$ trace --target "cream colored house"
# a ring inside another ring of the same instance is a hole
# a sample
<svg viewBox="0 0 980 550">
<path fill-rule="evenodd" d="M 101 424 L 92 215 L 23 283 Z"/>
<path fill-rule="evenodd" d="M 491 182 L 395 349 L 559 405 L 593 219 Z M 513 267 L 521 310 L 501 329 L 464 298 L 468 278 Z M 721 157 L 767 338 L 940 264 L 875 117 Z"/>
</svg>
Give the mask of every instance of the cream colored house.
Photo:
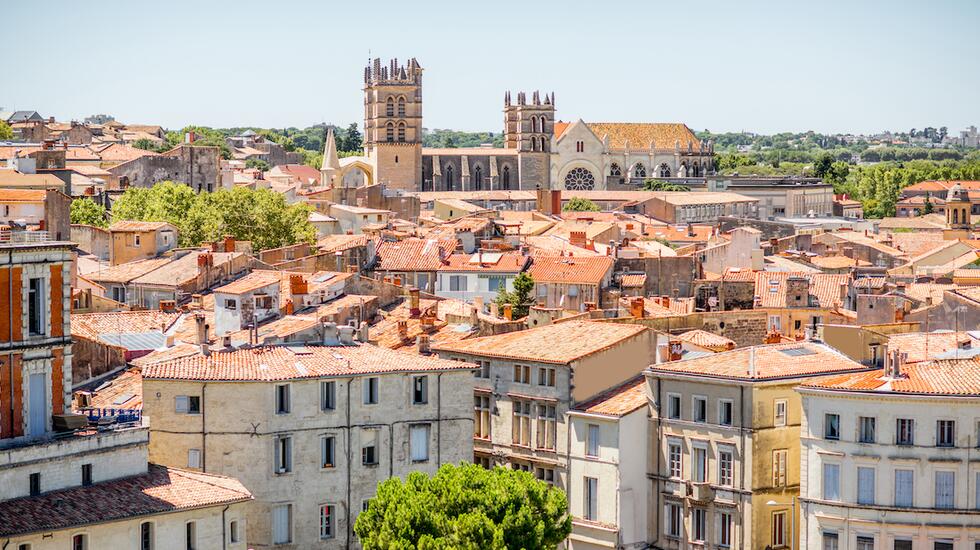
<svg viewBox="0 0 980 550">
<path fill-rule="evenodd" d="M 805 342 L 748 347 L 696 358 L 652 365 L 645 373 L 651 398 L 651 457 L 652 501 L 650 505 L 651 545 L 663 549 L 795 547 L 793 503 L 799 494 L 800 400 L 794 389 L 803 379 L 868 369 L 821 343 Z"/>
<path fill-rule="evenodd" d="M 889 354 L 884 368 L 806 383 L 797 389 L 802 399 L 801 548 L 854 549 L 864 550 L 881 549 L 975 550 L 980 547 L 980 462 L 976 461 L 980 430 L 980 363 L 976 359 L 944 360 L 905 364 L 902 355 Z"/>
<path fill-rule="evenodd" d="M 261 548 L 346 548 L 355 543 L 352 523 L 383 480 L 417 471 L 433 474 L 442 464 L 471 460 L 473 365 L 384 349 L 354 341 L 352 327 L 323 326 L 323 345 L 271 346 L 233 351 L 216 351 L 144 367 L 144 413 L 153 419 L 150 455 L 158 463 L 207 472 L 237 476 L 257 499 L 248 509 L 248 543 Z"/>
</svg>

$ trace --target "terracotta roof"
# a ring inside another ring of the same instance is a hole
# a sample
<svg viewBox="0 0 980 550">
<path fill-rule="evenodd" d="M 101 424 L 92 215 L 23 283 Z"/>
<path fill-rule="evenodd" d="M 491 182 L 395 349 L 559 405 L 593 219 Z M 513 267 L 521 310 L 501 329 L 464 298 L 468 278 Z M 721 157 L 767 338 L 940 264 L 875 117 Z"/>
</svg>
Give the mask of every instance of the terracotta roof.
<svg viewBox="0 0 980 550">
<path fill-rule="evenodd" d="M 756 277 L 757 272 L 750 269 L 736 268 L 728 268 L 722 275 L 721 279 L 725 282 L 754 282 Z"/>
<path fill-rule="evenodd" d="M 72 314 L 70 317 L 71 333 L 73 337 L 83 337 L 90 340 L 98 340 L 99 334 L 136 333 L 155 331 L 164 332 L 180 319 L 181 313 L 153 310 L 146 310 L 144 311 L 125 311 L 101 313 Z"/>
<path fill-rule="evenodd" d="M 851 286 L 857 290 L 865 290 L 880 289 L 885 287 L 887 281 L 886 277 L 861 277 L 853 281 Z"/>
<path fill-rule="evenodd" d="M 0 502 L 0 538 L 42 531 L 46 532 L 136 517 L 204 507 L 224 505 L 251 500 L 252 495 L 242 484 L 233 478 L 166 467 L 151 464 L 146 474 L 97 483 L 89 486 L 75 487 L 30 497 L 26 497 Z"/>
<path fill-rule="evenodd" d="M 801 273 L 785 272 L 757 272 L 755 279 L 755 296 L 759 299 L 757 307 L 762 308 L 786 308 L 787 279 L 791 277 L 802 277 L 809 280 L 809 293 L 817 298 L 820 307 L 828 308 L 841 301 L 841 287 L 849 284 L 851 279 L 850 274 Z"/>
<path fill-rule="evenodd" d="M 954 185 L 958 185 L 967 190 L 971 190 L 980 191 L 980 181 L 960 180 L 929 180 L 907 186 L 902 189 L 903 193 L 919 191 L 942 192 L 948 191 Z"/>
<path fill-rule="evenodd" d="M 141 410 L 143 405 L 142 392 L 142 376 L 139 368 L 129 368 L 118 373 L 110 379 L 105 381 L 90 391 L 88 406 L 97 409 L 108 408 L 134 410 Z"/>
<path fill-rule="evenodd" d="M 9 203 L 43 203 L 47 192 L 43 190 L 13 189 L 0 189 L 0 202 Z"/>
<path fill-rule="evenodd" d="M 651 365 L 649 371 L 658 374 L 682 374 L 712 378 L 736 379 L 750 381 L 805 377 L 834 372 L 863 370 L 868 368 L 845 356 L 827 345 L 813 342 L 793 342 L 795 343 L 776 344 L 743 348 L 690 359 Z"/>
<path fill-rule="evenodd" d="M 164 349 L 154 350 L 147 354 L 134 359 L 129 362 L 134 366 L 142 368 L 148 365 L 200 354 L 201 350 L 199 345 L 181 342 L 177 342 L 174 346 Z"/>
<path fill-rule="evenodd" d="M 880 230 L 899 228 L 909 228 L 931 230 L 937 231 L 943 229 L 945 225 L 945 221 L 940 214 L 931 214 L 927 215 L 912 217 L 887 217 L 880 220 L 879 225 Z"/>
<path fill-rule="evenodd" d="M 583 321 L 567 321 L 510 333 L 469 339 L 449 344 L 432 346 L 433 350 L 452 352 L 488 357 L 494 357 L 560 364 L 566 364 L 602 351 L 645 332 L 647 328 L 640 325 Z"/>
<path fill-rule="evenodd" d="M 602 280 L 612 269 L 615 262 L 610 256 L 580 256 L 576 257 L 562 256 L 535 256 L 528 272 L 536 283 L 590 284 L 595 285 L 601 284 Z"/>
<path fill-rule="evenodd" d="M 925 302 L 927 298 L 931 298 L 934 305 L 943 302 L 944 296 L 946 291 L 959 289 L 958 285 L 952 284 L 926 283 L 912 283 L 906 285 L 905 294 L 910 297 L 922 302 Z"/>
<path fill-rule="evenodd" d="M 415 272 L 420 271 L 437 271 L 442 264 L 440 260 L 440 250 L 444 257 L 453 253 L 458 245 L 458 241 L 454 239 L 426 239 L 411 238 L 398 241 L 388 241 L 380 243 L 377 248 L 378 264 L 375 271 Z"/>
<path fill-rule="evenodd" d="M 899 377 L 893 378 L 886 375 L 881 368 L 868 372 L 836 376 L 810 381 L 802 385 L 806 388 L 815 388 L 839 391 L 856 392 L 969 396 L 980 397 L 980 359 L 956 359 L 925 362 L 903 366 Z"/>
<path fill-rule="evenodd" d="M 722 336 L 706 331 L 698 329 L 685 332 L 677 336 L 678 339 L 705 348 L 718 352 L 727 351 L 735 348 L 736 343 L 732 340 Z"/>
<path fill-rule="evenodd" d="M 171 258 L 170 262 L 162 266 L 136 278 L 130 281 L 134 284 L 152 285 L 169 287 L 182 285 L 196 280 L 199 275 L 198 258 L 202 251 L 192 251 L 175 259 Z M 240 252 L 207 252 L 213 257 L 213 266 L 218 267 L 233 261 L 237 258 L 241 258 L 245 254 Z"/>
<path fill-rule="evenodd" d="M 862 260 L 850 258 L 846 256 L 817 256 L 809 259 L 810 263 L 820 268 L 827 269 L 841 269 L 856 266 L 870 266 L 870 263 Z"/>
<path fill-rule="evenodd" d="M 167 228 L 175 230 L 178 228 L 167 222 L 127 220 L 113 222 L 108 229 L 111 232 L 149 232 Z"/>
<path fill-rule="evenodd" d="M 644 288 L 647 276 L 644 274 L 626 274 L 621 277 L 620 284 L 622 288 Z"/>
<path fill-rule="evenodd" d="M 281 282 L 282 272 L 266 270 L 255 270 L 247 275 L 226 285 L 217 288 L 212 291 L 216 293 L 233 294 L 242 294 L 253 291 L 274 284 Z"/>
<path fill-rule="evenodd" d="M 639 375 L 604 391 L 589 399 L 574 406 L 573 411 L 616 417 L 621 417 L 647 406 L 648 400 L 646 392 L 646 380 L 643 375 Z"/>
<path fill-rule="evenodd" d="M 127 283 L 141 276 L 151 272 L 171 262 L 171 258 L 163 257 L 165 258 L 155 258 L 133 261 L 90 272 L 86 274 L 89 279 L 101 283 Z"/>
<path fill-rule="evenodd" d="M 145 156 L 160 156 L 159 154 L 151 151 L 145 150 L 119 143 L 114 143 L 97 151 L 98 156 L 104 161 L 121 163 Z"/>
<path fill-rule="evenodd" d="M 679 123 L 622 123 L 600 122 L 586 124 L 593 133 L 600 139 L 608 135 L 610 148 L 624 148 L 628 140 L 631 150 L 646 150 L 654 141 L 656 149 L 671 149 L 675 148 L 675 142 L 679 141 L 681 151 L 686 151 L 689 141 L 696 152 L 700 145 L 700 141 L 693 132 L 685 124 Z M 554 126 L 555 139 L 560 138 L 570 123 L 556 122 Z"/>
<path fill-rule="evenodd" d="M 51 174 L 23 174 L 10 170 L 0 170 L 0 187 L 39 187 L 57 189 L 65 188 L 65 183 L 57 177 Z"/>
<path fill-rule="evenodd" d="M 446 258 L 446 263 L 439 267 L 439 271 L 456 272 L 472 271 L 477 272 L 492 273 L 496 272 L 503 273 L 518 273 L 522 271 L 529 261 L 529 257 L 517 252 L 478 252 L 471 254 L 452 254 Z"/>
<path fill-rule="evenodd" d="M 897 351 L 907 354 L 906 363 L 914 363 L 933 359 L 938 355 L 959 348 L 962 343 L 969 342 L 971 347 L 980 347 L 980 339 L 969 332 L 938 331 L 927 333 L 923 332 L 894 334 L 889 337 L 887 346 L 889 351 Z"/>
<path fill-rule="evenodd" d="M 358 235 L 329 235 L 321 238 L 317 241 L 317 245 L 322 252 L 331 252 L 342 251 L 357 247 L 366 246 L 369 240 L 367 235 L 362 234 Z"/>
<path fill-rule="evenodd" d="M 473 364 L 419 356 L 386 349 L 366 344 L 348 346 L 271 346 L 225 352 L 214 352 L 207 356 L 200 355 L 183 358 L 144 367 L 144 379 L 246 381 L 266 381 L 418 371 L 472 370 Z"/>
</svg>

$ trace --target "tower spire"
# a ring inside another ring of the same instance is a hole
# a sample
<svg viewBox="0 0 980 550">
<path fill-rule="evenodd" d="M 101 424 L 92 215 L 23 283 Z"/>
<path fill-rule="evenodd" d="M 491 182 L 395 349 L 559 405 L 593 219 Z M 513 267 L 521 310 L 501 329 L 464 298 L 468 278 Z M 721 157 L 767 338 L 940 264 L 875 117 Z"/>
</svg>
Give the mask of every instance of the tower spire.
<svg viewBox="0 0 980 550">
<path fill-rule="evenodd" d="M 324 151 L 321 167 L 321 185 L 333 185 L 333 180 L 340 171 L 340 166 L 333 129 L 328 127 Z"/>
</svg>

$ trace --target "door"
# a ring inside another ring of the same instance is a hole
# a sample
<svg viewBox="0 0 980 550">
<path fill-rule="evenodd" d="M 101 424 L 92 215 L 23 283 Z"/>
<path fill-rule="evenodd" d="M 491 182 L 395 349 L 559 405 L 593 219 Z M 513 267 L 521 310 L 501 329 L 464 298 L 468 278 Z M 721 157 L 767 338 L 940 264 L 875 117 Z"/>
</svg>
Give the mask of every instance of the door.
<svg viewBox="0 0 980 550">
<path fill-rule="evenodd" d="M 31 374 L 29 378 L 29 435 L 33 437 L 42 436 L 45 432 L 48 413 L 46 399 L 46 374 Z"/>
</svg>

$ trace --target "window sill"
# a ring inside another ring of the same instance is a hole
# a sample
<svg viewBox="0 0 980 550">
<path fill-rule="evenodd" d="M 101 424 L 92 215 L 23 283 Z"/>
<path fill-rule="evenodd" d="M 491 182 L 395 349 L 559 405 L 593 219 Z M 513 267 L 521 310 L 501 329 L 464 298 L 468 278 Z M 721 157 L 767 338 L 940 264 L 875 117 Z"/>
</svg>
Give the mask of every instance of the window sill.
<svg viewBox="0 0 980 550">
<path fill-rule="evenodd" d="M 428 463 L 429 461 L 429 459 L 417 460 L 414 459 L 410 461 L 413 464 L 419 464 Z"/>
<path fill-rule="evenodd" d="M 379 464 L 377 463 L 363 463 L 362 461 L 362 466 L 370 468 L 374 468 L 378 467 Z"/>
</svg>

